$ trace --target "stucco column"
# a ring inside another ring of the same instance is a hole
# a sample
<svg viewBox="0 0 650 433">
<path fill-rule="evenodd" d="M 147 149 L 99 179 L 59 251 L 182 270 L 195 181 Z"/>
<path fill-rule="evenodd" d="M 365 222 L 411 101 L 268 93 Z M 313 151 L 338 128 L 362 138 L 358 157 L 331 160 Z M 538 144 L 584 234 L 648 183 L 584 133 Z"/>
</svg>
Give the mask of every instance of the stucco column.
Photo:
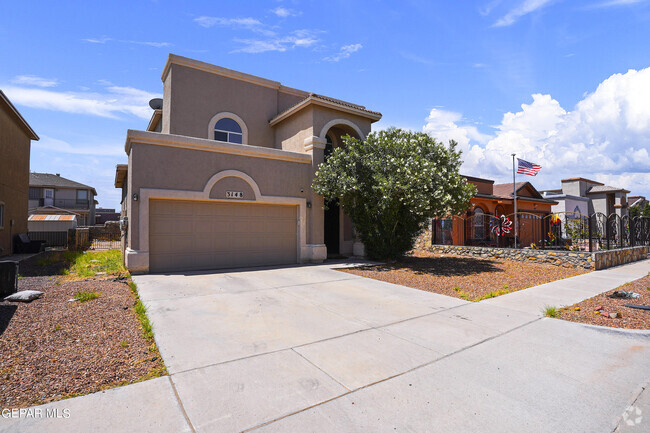
<svg viewBox="0 0 650 433">
<path fill-rule="evenodd" d="M 311 205 L 307 210 L 307 246 L 309 251 L 304 254 L 311 261 L 322 261 L 328 256 L 324 242 L 324 211 L 323 207 L 324 203 L 322 195 L 316 194 L 310 187 L 306 198 Z M 313 136 L 304 140 L 304 146 L 305 152 L 312 155 L 311 178 L 310 182 L 312 182 L 319 165 L 324 162 L 324 150 L 326 146 L 326 140 L 316 136 Z"/>
</svg>

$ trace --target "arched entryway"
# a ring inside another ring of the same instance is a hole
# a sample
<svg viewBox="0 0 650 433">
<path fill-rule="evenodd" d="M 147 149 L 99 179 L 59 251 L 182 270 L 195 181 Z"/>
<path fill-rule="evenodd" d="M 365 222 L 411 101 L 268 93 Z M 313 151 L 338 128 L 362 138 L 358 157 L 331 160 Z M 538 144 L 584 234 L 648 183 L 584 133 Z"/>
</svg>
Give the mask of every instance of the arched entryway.
<svg viewBox="0 0 650 433">
<path fill-rule="evenodd" d="M 350 218 L 340 206 L 338 198 L 325 202 L 324 219 L 324 242 L 327 248 L 327 254 L 329 258 L 335 258 L 341 256 L 348 256 L 353 254 L 353 246 L 355 238 L 353 225 Z M 338 123 L 331 126 L 325 133 L 326 146 L 324 152 L 324 160 L 326 161 L 335 148 L 344 146 L 343 136 L 349 135 L 358 139 L 362 139 L 358 131 L 358 127 L 354 127 L 348 124 Z"/>
</svg>

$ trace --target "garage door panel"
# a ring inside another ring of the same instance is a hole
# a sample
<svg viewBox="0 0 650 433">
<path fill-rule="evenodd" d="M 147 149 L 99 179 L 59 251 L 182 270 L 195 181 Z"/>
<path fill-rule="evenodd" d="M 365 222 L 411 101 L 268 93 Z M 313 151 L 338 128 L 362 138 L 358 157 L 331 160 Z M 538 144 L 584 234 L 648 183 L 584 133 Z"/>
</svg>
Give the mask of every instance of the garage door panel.
<svg viewBox="0 0 650 433">
<path fill-rule="evenodd" d="M 152 272 L 200 269 L 211 269 L 297 263 L 297 207 L 265 204 L 152 200 L 150 204 L 150 268 Z"/>
</svg>

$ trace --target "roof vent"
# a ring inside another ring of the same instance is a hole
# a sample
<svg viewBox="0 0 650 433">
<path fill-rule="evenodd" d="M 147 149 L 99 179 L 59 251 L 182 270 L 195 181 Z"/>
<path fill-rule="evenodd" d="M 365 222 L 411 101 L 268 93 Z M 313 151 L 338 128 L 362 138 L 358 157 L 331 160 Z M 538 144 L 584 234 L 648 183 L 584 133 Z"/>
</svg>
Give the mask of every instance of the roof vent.
<svg viewBox="0 0 650 433">
<path fill-rule="evenodd" d="M 149 101 L 149 105 L 152 109 L 157 110 L 162 109 L 163 103 L 163 99 L 161 98 L 154 98 Z"/>
<path fill-rule="evenodd" d="M 56 176 L 60 177 L 60 173 L 56 173 Z"/>
</svg>

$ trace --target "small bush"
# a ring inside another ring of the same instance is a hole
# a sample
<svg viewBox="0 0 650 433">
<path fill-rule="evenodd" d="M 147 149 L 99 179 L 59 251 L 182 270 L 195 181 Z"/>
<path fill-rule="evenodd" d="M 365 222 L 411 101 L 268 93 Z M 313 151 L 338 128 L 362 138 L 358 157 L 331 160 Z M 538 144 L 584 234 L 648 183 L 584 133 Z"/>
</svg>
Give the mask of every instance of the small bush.
<svg viewBox="0 0 650 433">
<path fill-rule="evenodd" d="M 77 301 L 82 303 L 90 301 L 96 299 L 100 297 L 100 293 L 96 292 L 79 291 L 74 294 L 73 298 Z"/>
<path fill-rule="evenodd" d="M 120 345 L 122 348 L 126 348 L 129 347 L 129 343 L 125 341 L 122 341 L 120 344 Z"/>
<path fill-rule="evenodd" d="M 545 306 L 543 310 L 544 315 L 547 317 L 557 317 L 560 315 L 560 311 L 557 307 L 551 306 Z"/>
<path fill-rule="evenodd" d="M 62 329 L 61 328 L 59 324 L 57 324 L 56 326 L 55 324 L 54 331 L 58 331 Z"/>
</svg>

